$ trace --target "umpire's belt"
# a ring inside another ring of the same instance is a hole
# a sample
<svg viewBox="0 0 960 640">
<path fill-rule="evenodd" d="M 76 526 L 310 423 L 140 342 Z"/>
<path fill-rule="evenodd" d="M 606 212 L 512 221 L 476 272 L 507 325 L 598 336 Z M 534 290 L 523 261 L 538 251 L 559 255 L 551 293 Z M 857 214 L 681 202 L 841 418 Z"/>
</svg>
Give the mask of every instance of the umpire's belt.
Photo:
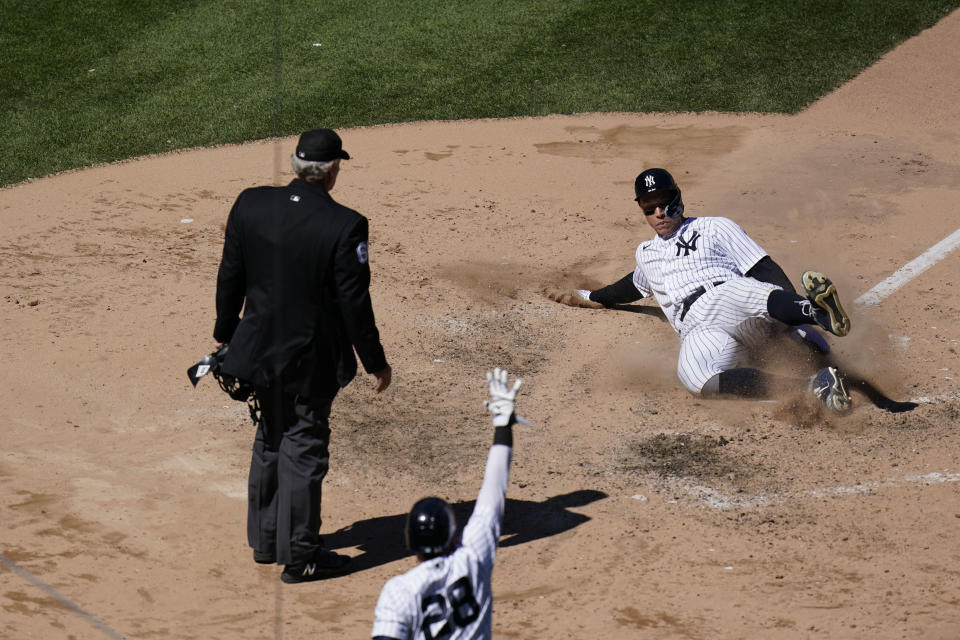
<svg viewBox="0 0 960 640">
<path fill-rule="evenodd" d="M 701 286 L 683 300 L 681 304 L 681 312 L 679 318 L 682 321 L 692 305 L 707 291 L 707 286 Z M 724 283 L 726 281 L 717 281 L 712 283 L 711 289 L 712 288 Z"/>
</svg>

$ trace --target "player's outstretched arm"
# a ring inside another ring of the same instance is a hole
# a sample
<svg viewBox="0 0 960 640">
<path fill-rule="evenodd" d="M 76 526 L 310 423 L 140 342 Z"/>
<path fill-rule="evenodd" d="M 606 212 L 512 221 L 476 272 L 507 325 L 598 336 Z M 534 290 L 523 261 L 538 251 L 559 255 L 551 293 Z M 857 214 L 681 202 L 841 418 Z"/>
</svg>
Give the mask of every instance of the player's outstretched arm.
<svg viewBox="0 0 960 640">
<path fill-rule="evenodd" d="M 601 288 L 593 290 L 587 289 L 575 289 L 572 293 L 567 290 L 548 288 L 544 289 L 544 293 L 549 299 L 568 306 L 598 309 L 637 301 L 645 296 L 636 287 L 633 282 L 633 274 L 632 272 L 616 282 Z"/>
<path fill-rule="evenodd" d="M 633 280 L 633 272 L 631 272 L 616 282 L 596 290 L 577 290 L 578 294 L 588 300 L 605 306 L 609 306 L 634 302 L 642 298 L 643 294 L 635 287 Z"/>
<path fill-rule="evenodd" d="M 478 496 L 473 515 L 463 531 L 464 542 L 485 540 L 484 546 L 495 547 L 505 506 L 513 444 L 512 426 L 516 423 L 529 424 L 515 413 L 515 400 L 522 381 L 517 378 L 511 386 L 507 370 L 497 368 L 486 374 L 490 397 L 484 403 L 491 415 L 494 428 L 494 438 L 486 464 L 483 483 Z"/>
</svg>

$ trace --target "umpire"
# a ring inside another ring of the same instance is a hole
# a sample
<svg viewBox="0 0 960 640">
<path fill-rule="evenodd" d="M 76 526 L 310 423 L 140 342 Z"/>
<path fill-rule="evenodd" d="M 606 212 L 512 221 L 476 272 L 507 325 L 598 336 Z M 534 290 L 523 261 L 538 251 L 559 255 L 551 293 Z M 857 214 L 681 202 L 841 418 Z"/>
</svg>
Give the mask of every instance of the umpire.
<svg viewBox="0 0 960 640">
<path fill-rule="evenodd" d="M 252 384 L 260 410 L 249 475 L 248 538 L 256 563 L 285 565 L 281 578 L 286 584 L 317 580 L 342 570 L 350 558 L 323 548 L 319 533 L 321 522 L 321 486 L 328 469 L 329 416 L 333 399 L 357 374 L 356 351 L 366 371 L 375 376 L 377 394 L 390 386 L 392 373 L 380 341 L 369 292 L 368 225 L 366 217 L 334 201 L 329 194 L 339 175 L 341 160 L 350 158 L 334 130 L 322 129 L 303 132 L 290 162 L 297 177 L 284 187 L 249 187 L 238 196 L 229 214 L 217 283 L 215 341 L 230 345 L 221 371 Z"/>
</svg>

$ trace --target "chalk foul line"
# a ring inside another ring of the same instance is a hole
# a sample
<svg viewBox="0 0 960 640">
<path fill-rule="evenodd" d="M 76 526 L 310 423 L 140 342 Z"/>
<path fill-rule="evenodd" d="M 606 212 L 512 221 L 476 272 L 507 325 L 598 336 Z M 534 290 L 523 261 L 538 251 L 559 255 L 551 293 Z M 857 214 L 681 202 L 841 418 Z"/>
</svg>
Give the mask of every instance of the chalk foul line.
<svg viewBox="0 0 960 640">
<path fill-rule="evenodd" d="M 83 618 L 92 626 L 100 631 L 106 636 L 114 640 L 125 640 L 124 636 L 111 629 L 108 625 L 80 607 L 35 576 L 30 572 L 0 553 L 0 564 L 4 565 L 14 573 L 31 583 L 71 611 Z"/>
<path fill-rule="evenodd" d="M 738 508 L 757 508 L 771 506 L 802 498 L 823 499 L 829 498 L 862 495 L 873 495 L 885 488 L 907 486 L 930 486 L 948 483 L 960 482 L 960 473 L 944 471 L 924 474 L 913 474 L 900 477 L 860 483 L 849 486 L 838 486 L 820 489 L 812 489 L 788 492 L 779 492 L 768 495 L 745 496 L 741 495 L 731 496 L 712 488 L 683 481 L 677 482 L 673 489 L 682 488 L 688 496 L 714 509 L 723 510 Z"/>
<path fill-rule="evenodd" d="M 960 228 L 902 267 L 855 300 L 855 303 L 868 306 L 877 304 L 900 288 L 935 264 L 960 245 Z"/>
</svg>

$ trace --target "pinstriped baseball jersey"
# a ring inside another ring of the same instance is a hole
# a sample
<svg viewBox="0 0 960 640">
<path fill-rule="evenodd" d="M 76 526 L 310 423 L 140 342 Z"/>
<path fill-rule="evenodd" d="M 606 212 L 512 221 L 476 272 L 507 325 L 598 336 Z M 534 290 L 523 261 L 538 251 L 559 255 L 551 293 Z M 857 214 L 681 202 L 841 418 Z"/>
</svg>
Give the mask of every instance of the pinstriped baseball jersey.
<svg viewBox="0 0 960 640">
<path fill-rule="evenodd" d="M 372 637 L 383 636 L 400 640 L 447 640 L 487 639 L 491 637 L 492 608 L 491 577 L 504 509 L 512 447 L 494 444 L 489 452 L 483 483 L 470 519 L 464 528 L 460 545 L 450 554 L 424 561 L 409 571 L 388 581 L 381 592 L 376 608 Z"/>
<path fill-rule="evenodd" d="M 678 360 L 678 377 L 691 392 L 699 393 L 710 378 L 741 363 L 759 343 L 770 335 L 772 321 L 767 310 L 767 299 L 771 291 L 780 287 L 744 275 L 767 254 L 733 221 L 718 216 L 686 219 L 670 237 L 657 236 L 640 244 L 636 252 L 637 265 L 632 281 L 641 294 L 655 296 L 671 325 L 683 340 Z M 702 287 L 705 291 L 688 308 L 683 318 L 683 301 Z"/>
<path fill-rule="evenodd" d="M 685 220 L 669 238 L 655 237 L 640 244 L 636 251 L 637 266 L 633 278 L 634 284 L 643 296 L 654 295 L 672 327 L 680 334 L 681 302 L 700 287 L 711 288 L 715 282 L 730 280 L 742 276 L 767 254 L 734 221 L 721 217 L 695 217 Z"/>
</svg>

